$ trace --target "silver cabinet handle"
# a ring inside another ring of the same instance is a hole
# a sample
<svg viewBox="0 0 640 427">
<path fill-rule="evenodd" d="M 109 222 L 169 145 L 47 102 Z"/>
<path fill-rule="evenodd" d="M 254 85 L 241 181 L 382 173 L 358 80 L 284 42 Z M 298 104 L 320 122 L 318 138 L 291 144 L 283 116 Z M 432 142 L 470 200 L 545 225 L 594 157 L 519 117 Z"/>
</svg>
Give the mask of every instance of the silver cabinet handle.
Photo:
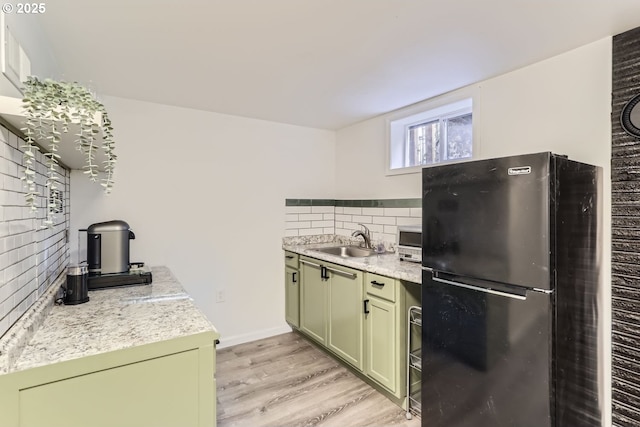
<svg viewBox="0 0 640 427">
<path fill-rule="evenodd" d="M 526 296 L 504 292 L 486 288 L 479 287 L 467 284 L 456 282 L 435 277 L 432 277 L 434 281 L 446 284 L 464 288 L 476 291 L 492 294 L 500 296 L 507 297 L 520 300 L 526 300 Z"/>
<path fill-rule="evenodd" d="M 300 263 L 316 267 L 320 268 L 322 266 L 319 264 L 315 263 L 305 260 L 301 259 L 300 262 Z"/>
<path fill-rule="evenodd" d="M 355 279 L 357 276 L 357 275 L 352 273 L 339 270 L 328 267 L 324 267 L 328 270 L 332 272 L 343 276 L 351 279 Z"/>
<path fill-rule="evenodd" d="M 300 262 L 301 263 L 312 266 L 327 270 L 332 272 L 346 277 L 352 279 L 356 279 L 357 275 L 352 273 L 343 271 L 320 265 L 320 264 L 315 263 L 305 260 L 301 259 Z"/>
</svg>

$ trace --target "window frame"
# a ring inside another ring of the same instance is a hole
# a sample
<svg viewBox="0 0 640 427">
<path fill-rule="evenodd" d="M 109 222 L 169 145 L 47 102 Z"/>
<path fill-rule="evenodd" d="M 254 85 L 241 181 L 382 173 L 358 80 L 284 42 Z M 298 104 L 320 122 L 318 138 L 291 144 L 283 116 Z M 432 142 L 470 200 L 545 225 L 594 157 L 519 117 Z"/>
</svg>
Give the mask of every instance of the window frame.
<svg viewBox="0 0 640 427">
<path fill-rule="evenodd" d="M 479 157 L 478 104 L 474 88 L 466 88 L 453 94 L 445 95 L 425 101 L 403 109 L 389 115 L 386 120 L 387 133 L 386 142 L 385 175 L 388 176 L 417 173 L 421 172 L 423 168 L 442 164 L 469 161 Z M 410 126 L 426 122 L 431 120 L 456 117 L 465 112 L 472 112 L 472 153 L 471 157 L 460 159 L 451 159 L 431 164 L 406 167 L 392 167 L 391 161 L 397 156 L 406 157 L 406 130 Z M 403 143 L 397 143 L 400 138 Z"/>
</svg>

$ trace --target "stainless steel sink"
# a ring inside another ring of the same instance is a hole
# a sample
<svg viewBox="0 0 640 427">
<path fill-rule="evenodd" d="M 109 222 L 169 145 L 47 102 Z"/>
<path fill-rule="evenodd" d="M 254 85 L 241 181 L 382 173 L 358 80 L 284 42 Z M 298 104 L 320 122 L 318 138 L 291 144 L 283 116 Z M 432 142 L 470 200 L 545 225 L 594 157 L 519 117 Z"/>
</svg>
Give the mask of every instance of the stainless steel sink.
<svg viewBox="0 0 640 427">
<path fill-rule="evenodd" d="M 356 246 L 336 246 L 332 247 L 329 247 L 313 249 L 315 251 L 324 253 L 334 255 L 340 256 L 345 258 L 352 257 L 366 257 L 371 256 L 376 254 L 375 250 L 371 249 L 364 248 Z"/>
</svg>

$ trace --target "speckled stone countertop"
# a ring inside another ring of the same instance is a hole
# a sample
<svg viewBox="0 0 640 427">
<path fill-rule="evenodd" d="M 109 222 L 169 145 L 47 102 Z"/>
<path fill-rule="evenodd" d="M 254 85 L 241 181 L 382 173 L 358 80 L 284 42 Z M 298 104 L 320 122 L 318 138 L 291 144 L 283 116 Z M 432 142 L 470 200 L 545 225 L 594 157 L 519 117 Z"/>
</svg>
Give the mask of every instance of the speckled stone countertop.
<svg viewBox="0 0 640 427">
<path fill-rule="evenodd" d="M 27 344 L 20 356 L 9 368 L 9 373 L 88 356 L 210 331 L 218 338 L 219 334 L 213 326 L 194 304 L 192 300 L 167 267 L 152 267 L 153 284 L 89 291 L 90 301 L 83 304 L 54 306 L 44 321 Z"/>
<path fill-rule="evenodd" d="M 397 253 L 389 253 L 367 257 L 353 257 L 345 258 L 320 252 L 314 251 L 314 249 L 324 247 L 335 246 L 339 244 L 350 244 L 349 239 L 338 236 L 323 235 L 322 237 L 318 236 L 311 236 L 307 238 L 295 237 L 297 238 L 284 238 L 282 247 L 285 250 L 333 263 L 360 270 L 374 273 L 398 279 L 420 284 L 422 280 L 422 272 L 420 263 L 401 261 L 398 257 Z"/>
</svg>

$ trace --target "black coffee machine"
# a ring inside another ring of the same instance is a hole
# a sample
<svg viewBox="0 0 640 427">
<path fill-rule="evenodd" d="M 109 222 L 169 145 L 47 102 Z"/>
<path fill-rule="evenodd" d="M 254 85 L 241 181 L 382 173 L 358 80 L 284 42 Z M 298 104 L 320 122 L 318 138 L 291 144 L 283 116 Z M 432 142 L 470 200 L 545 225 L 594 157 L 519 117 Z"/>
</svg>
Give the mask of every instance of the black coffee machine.
<svg viewBox="0 0 640 427">
<path fill-rule="evenodd" d="M 86 230 L 87 234 L 87 247 L 86 252 L 89 276 L 88 285 L 89 290 L 101 288 L 151 283 L 152 279 L 151 272 L 148 268 L 144 268 L 144 262 L 130 263 L 130 240 L 135 239 L 135 235 L 126 222 L 121 220 L 114 220 L 90 225 Z"/>
</svg>

